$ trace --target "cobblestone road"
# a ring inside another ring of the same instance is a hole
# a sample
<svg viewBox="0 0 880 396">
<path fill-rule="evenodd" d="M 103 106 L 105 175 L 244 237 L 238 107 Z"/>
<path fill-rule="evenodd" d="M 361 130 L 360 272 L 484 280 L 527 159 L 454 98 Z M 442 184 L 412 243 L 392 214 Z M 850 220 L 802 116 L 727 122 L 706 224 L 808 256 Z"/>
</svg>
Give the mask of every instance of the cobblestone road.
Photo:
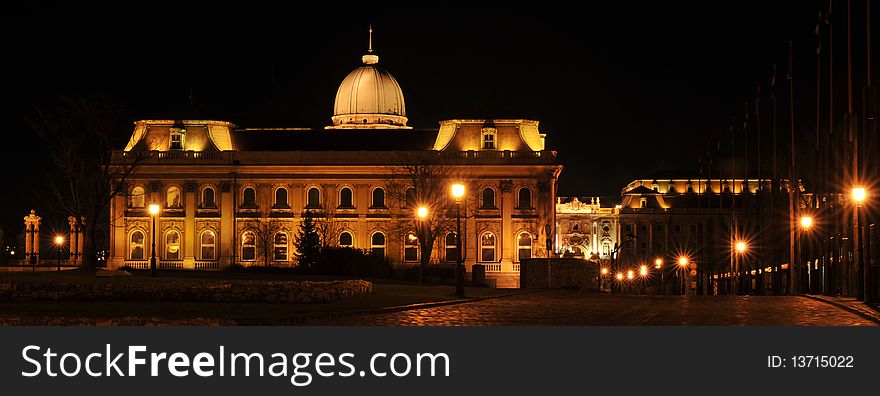
<svg viewBox="0 0 880 396">
<path fill-rule="evenodd" d="M 594 295 L 571 291 L 550 291 L 518 295 L 469 303 L 380 314 L 355 316 L 309 323 L 324 325 L 417 325 L 444 326 L 458 325 L 477 326 L 510 325 L 761 325 L 870 326 L 876 323 L 829 304 L 802 297 L 741 296 L 693 297 L 669 296 L 618 296 Z"/>
</svg>

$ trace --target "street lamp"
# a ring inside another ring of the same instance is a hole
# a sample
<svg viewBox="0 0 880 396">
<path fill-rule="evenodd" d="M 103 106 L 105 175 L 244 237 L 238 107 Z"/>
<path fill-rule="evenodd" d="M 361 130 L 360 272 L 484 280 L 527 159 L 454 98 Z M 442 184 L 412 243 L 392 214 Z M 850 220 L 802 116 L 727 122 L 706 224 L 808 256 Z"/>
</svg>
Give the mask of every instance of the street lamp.
<svg viewBox="0 0 880 396">
<path fill-rule="evenodd" d="M 65 238 L 61 235 L 57 235 L 54 239 L 54 243 L 56 244 L 57 269 L 57 271 L 61 272 L 61 250 L 63 246 Z"/>
<path fill-rule="evenodd" d="M 813 224 L 813 220 L 811 216 L 801 216 L 800 221 L 801 228 L 805 230 L 811 228 Z"/>
<path fill-rule="evenodd" d="M 416 213 L 417 217 L 421 220 L 425 220 L 425 219 L 428 215 L 428 208 L 423 206 L 419 206 L 421 207 L 418 207 Z"/>
<path fill-rule="evenodd" d="M 870 276 L 867 270 L 866 262 L 863 256 L 863 240 L 862 229 L 861 208 L 866 198 L 866 191 L 864 187 L 856 187 L 852 189 L 851 197 L 856 206 L 855 213 L 855 225 L 854 223 L 857 244 L 855 247 L 857 264 L 859 267 L 859 277 L 861 277 L 861 288 L 857 296 L 865 301 L 866 303 L 872 301 L 870 287 Z"/>
<path fill-rule="evenodd" d="M 678 263 L 680 270 L 682 274 L 681 279 L 681 285 L 682 295 L 686 294 L 686 278 L 689 261 L 686 256 L 683 255 L 678 257 Z"/>
<path fill-rule="evenodd" d="M 736 242 L 735 247 L 736 251 L 741 254 L 745 252 L 747 250 L 747 246 L 745 242 L 741 241 L 737 241 L 739 242 Z"/>
<path fill-rule="evenodd" d="M 646 277 L 648 274 L 648 270 L 646 265 L 641 265 L 640 267 L 639 274 L 642 278 Z"/>
<path fill-rule="evenodd" d="M 452 185 L 451 191 L 456 203 L 457 216 L 456 217 L 456 262 L 455 271 L 456 283 L 455 294 L 460 297 L 465 297 L 464 284 L 464 271 L 461 250 L 462 249 L 461 238 L 461 202 L 465 192 L 464 184 L 458 183 Z"/>
<path fill-rule="evenodd" d="M 160 206 L 156 204 L 150 204 L 149 207 L 149 212 L 152 218 L 152 224 L 151 231 L 152 229 L 151 244 L 151 255 L 150 264 L 151 276 L 155 277 L 157 268 L 155 251 L 156 249 L 156 218 L 160 211 Z"/>
</svg>

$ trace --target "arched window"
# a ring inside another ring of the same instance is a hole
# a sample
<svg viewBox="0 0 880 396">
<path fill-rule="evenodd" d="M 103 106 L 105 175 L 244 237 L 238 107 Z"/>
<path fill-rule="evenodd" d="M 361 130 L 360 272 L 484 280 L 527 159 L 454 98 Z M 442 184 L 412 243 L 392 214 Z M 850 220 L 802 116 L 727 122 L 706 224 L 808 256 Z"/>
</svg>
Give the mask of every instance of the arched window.
<svg viewBox="0 0 880 396">
<path fill-rule="evenodd" d="M 495 258 L 496 242 L 495 235 L 491 232 L 486 232 L 481 235 L 480 242 L 480 262 L 495 262 Z"/>
<path fill-rule="evenodd" d="M 308 188 L 307 197 L 307 201 L 306 208 L 321 208 L 320 197 L 320 193 L 319 189 L 315 187 Z"/>
<path fill-rule="evenodd" d="M 519 190 L 518 197 L 518 208 L 527 209 L 532 207 L 531 195 L 531 191 L 528 187 L 524 187 Z"/>
<path fill-rule="evenodd" d="M 145 237 L 142 231 L 137 230 L 132 232 L 130 236 L 130 253 L 129 258 L 132 260 L 145 260 Z"/>
<path fill-rule="evenodd" d="M 216 242 L 216 237 L 215 233 L 211 230 L 207 230 L 201 233 L 200 240 L 200 260 L 215 260 L 216 258 L 215 250 Z"/>
<path fill-rule="evenodd" d="M 288 199 L 288 192 L 286 188 L 281 187 L 275 190 L 275 200 L 273 208 L 289 208 Z"/>
<path fill-rule="evenodd" d="M 181 208 L 181 203 L 180 188 L 171 186 L 167 189 L 166 194 L 166 208 Z"/>
<path fill-rule="evenodd" d="M 371 208 L 385 208 L 385 192 L 383 188 L 377 187 L 372 192 L 372 203 Z"/>
<path fill-rule="evenodd" d="M 455 233 L 450 232 L 446 235 L 445 240 L 445 260 L 448 262 L 457 262 L 458 258 L 457 239 Z"/>
<path fill-rule="evenodd" d="M 414 233 L 410 232 L 406 234 L 404 241 L 404 261 L 413 262 L 418 260 L 418 238 Z"/>
<path fill-rule="evenodd" d="M 517 240 L 517 244 L 518 260 L 528 259 L 532 257 L 532 237 L 530 233 L 526 232 L 519 233 Z"/>
<path fill-rule="evenodd" d="M 145 205 L 145 192 L 143 187 L 137 186 L 131 190 L 129 203 L 130 207 L 135 208 L 143 208 Z"/>
<path fill-rule="evenodd" d="M 339 208 L 353 208 L 353 194 L 351 189 L 347 187 L 343 187 L 340 191 L 339 202 Z"/>
<path fill-rule="evenodd" d="M 256 201 L 256 190 L 252 187 L 248 187 L 243 190 L 242 199 L 242 208 L 257 208 Z"/>
<path fill-rule="evenodd" d="M 385 245 L 386 239 L 384 233 L 380 232 L 375 232 L 371 237 L 371 253 L 378 256 L 385 257 Z"/>
<path fill-rule="evenodd" d="M 413 208 L 417 206 L 417 203 L 416 192 L 414 188 L 411 187 L 406 189 L 405 194 L 405 204 L 407 208 Z"/>
<path fill-rule="evenodd" d="M 202 192 L 202 208 L 216 208 L 215 195 L 215 190 L 210 187 L 205 187 Z"/>
<path fill-rule="evenodd" d="M 340 235 L 339 237 L 339 241 L 338 246 L 341 247 L 346 247 L 348 248 L 353 247 L 353 237 L 351 233 L 347 231 L 343 231 Z"/>
<path fill-rule="evenodd" d="M 247 231 L 242 234 L 241 239 L 241 260 L 246 261 L 254 261 L 256 258 L 256 241 L 255 235 L 252 231 Z"/>
<path fill-rule="evenodd" d="M 165 238 L 165 260 L 180 260 L 180 236 L 179 232 L 173 230 L 166 233 Z"/>
<path fill-rule="evenodd" d="M 488 187 L 483 190 L 482 195 L 482 208 L 487 209 L 495 209 L 495 192 L 492 188 L 488 188 Z"/>
<path fill-rule="evenodd" d="M 278 232 L 274 235 L 273 242 L 273 261 L 288 261 L 288 238 L 287 233 L 283 232 Z"/>
</svg>

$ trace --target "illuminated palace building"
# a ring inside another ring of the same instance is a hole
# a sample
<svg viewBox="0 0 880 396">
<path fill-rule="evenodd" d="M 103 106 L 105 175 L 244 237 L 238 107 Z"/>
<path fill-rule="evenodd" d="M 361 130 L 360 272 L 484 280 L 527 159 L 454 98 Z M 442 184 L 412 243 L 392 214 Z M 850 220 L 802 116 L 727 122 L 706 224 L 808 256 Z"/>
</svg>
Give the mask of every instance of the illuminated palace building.
<svg viewBox="0 0 880 396">
<path fill-rule="evenodd" d="M 688 293 L 722 294 L 732 276 L 742 278 L 738 286 L 756 292 L 765 292 L 772 288 L 774 277 L 783 291 L 787 282 L 790 238 L 786 224 L 777 224 L 775 230 L 772 222 L 788 218 L 788 181 L 781 179 L 774 197 L 770 179 L 762 178 L 697 179 L 685 173 L 659 172 L 649 178 L 634 180 L 623 188 L 619 197 L 558 197 L 556 206 L 557 216 L 557 247 L 561 256 L 591 259 L 610 271 L 625 271 L 646 265 L 654 275 L 661 269 L 666 273 L 678 277 L 686 270 Z M 814 204 L 811 193 L 805 193 L 801 185 L 797 208 L 807 208 Z M 804 276 L 820 276 L 815 272 L 822 269 L 814 262 Z M 687 259 L 687 266 L 677 267 L 682 256 Z M 679 291 L 681 286 L 672 282 L 665 285 Z M 737 252 L 736 245 L 741 241 L 746 251 Z M 764 234 L 758 234 L 758 224 L 764 222 Z"/>
<path fill-rule="evenodd" d="M 431 201 L 431 216 L 448 218 L 456 206 L 451 196 L 439 200 L 421 196 L 419 182 L 400 177 L 400 170 L 414 164 L 437 163 L 437 171 L 447 176 L 449 186 L 459 181 L 467 187 L 461 206 L 463 258 L 469 273 L 475 263 L 484 265 L 487 277 L 500 286 L 517 286 L 519 259 L 545 256 L 555 234 L 555 190 L 561 169 L 554 151 L 545 150 L 545 135 L 540 132 L 537 121 L 518 119 L 453 119 L 440 122 L 438 128 L 423 130 L 408 127 L 403 92 L 394 77 L 379 66 L 379 58 L 371 52 L 362 57 L 363 64 L 344 78 L 337 91 L 331 125 L 321 129 L 286 127 L 262 128 L 213 120 L 137 120 L 129 142 L 123 151 L 114 153 L 118 165 L 137 161 L 128 180 L 128 193 L 113 200 L 109 267 L 149 268 L 154 221 L 148 209 L 152 203 L 161 206 L 155 220 L 155 251 L 159 269 L 190 269 L 217 270 L 233 265 L 263 265 L 265 252 L 271 266 L 296 266 L 293 242 L 304 212 L 310 211 L 333 232 L 325 238 L 330 245 L 358 248 L 386 257 L 394 266 L 416 265 L 419 259 L 414 207 Z M 436 238 L 430 265 L 446 265 L 456 262 L 455 227 L 450 227 Z M 260 230 L 267 221 L 277 225 L 267 244 L 260 241 Z"/>
</svg>

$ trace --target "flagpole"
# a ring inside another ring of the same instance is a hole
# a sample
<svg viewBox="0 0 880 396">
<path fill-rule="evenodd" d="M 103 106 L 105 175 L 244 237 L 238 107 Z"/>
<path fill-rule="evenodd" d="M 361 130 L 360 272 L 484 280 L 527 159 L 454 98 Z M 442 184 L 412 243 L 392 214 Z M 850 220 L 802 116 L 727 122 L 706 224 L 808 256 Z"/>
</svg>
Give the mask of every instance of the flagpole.
<svg viewBox="0 0 880 396">
<path fill-rule="evenodd" d="M 797 203 L 799 188 L 799 184 L 796 166 L 796 141 L 794 107 L 793 56 L 793 49 L 792 42 L 789 40 L 789 60 L 787 78 L 789 82 L 790 93 L 789 102 L 790 128 L 790 142 L 791 150 L 789 172 L 789 285 L 789 295 L 799 294 L 799 275 L 800 258 L 797 254 L 796 243 L 796 233 Z"/>
</svg>

